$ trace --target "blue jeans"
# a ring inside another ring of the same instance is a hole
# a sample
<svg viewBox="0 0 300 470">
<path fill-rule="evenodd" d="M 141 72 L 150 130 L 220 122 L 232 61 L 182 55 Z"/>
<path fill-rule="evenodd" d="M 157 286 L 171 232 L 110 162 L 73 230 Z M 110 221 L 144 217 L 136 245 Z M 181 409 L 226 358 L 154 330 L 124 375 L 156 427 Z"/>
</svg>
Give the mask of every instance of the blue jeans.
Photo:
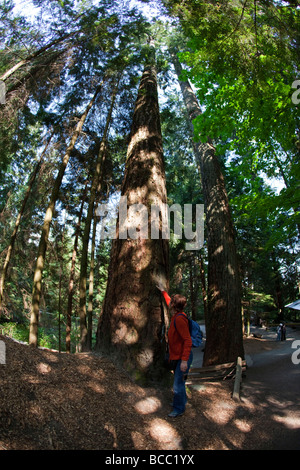
<svg viewBox="0 0 300 470">
<path fill-rule="evenodd" d="M 185 380 L 184 378 L 188 373 L 191 363 L 192 363 L 193 355 L 192 350 L 188 362 L 188 368 L 186 372 L 181 372 L 180 367 L 181 361 L 179 360 L 176 367 L 174 374 L 173 393 L 174 391 L 173 402 L 173 410 L 179 413 L 183 413 L 185 411 L 185 407 L 187 402 L 187 397 L 186 393 Z"/>
</svg>

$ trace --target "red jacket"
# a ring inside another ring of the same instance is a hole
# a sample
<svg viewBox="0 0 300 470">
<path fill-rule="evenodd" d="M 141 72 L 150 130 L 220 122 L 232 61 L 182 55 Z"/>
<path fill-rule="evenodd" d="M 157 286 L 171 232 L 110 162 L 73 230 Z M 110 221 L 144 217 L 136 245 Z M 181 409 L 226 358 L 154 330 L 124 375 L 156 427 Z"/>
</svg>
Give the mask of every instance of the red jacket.
<svg viewBox="0 0 300 470">
<path fill-rule="evenodd" d="M 185 313 L 183 312 L 177 312 L 172 316 L 168 333 L 169 355 L 170 360 L 175 360 L 180 359 L 184 361 L 188 361 L 190 354 L 192 346 L 192 342 L 189 329 L 189 325 L 187 317 L 185 315 L 178 315 L 178 313 Z M 166 291 L 162 291 L 162 294 L 168 306 L 169 306 L 171 298 Z M 175 329 L 174 320 L 176 317 L 176 327 Z"/>
</svg>

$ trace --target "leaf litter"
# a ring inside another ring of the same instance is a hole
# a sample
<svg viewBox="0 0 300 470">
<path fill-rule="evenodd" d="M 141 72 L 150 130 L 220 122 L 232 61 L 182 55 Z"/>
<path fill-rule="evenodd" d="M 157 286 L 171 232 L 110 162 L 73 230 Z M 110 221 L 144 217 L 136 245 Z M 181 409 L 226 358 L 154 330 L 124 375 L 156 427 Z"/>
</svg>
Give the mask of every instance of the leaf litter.
<svg viewBox="0 0 300 470">
<path fill-rule="evenodd" d="M 0 384 L 1 390 L 0 413 L 0 449 L 5 450 L 219 450 L 266 448 L 270 443 L 270 436 L 264 424 L 268 416 L 268 410 L 249 400 L 233 401 L 231 397 L 233 384 L 232 380 L 204 384 L 197 388 L 188 387 L 188 402 L 185 414 L 173 420 L 166 416 L 171 411 L 172 388 L 143 387 L 133 382 L 126 372 L 121 370 L 108 359 L 92 353 L 68 354 L 41 348 L 36 349 L 7 337 L 0 336 L 6 347 L 6 364 L 0 364 Z M 252 350 L 256 341 L 252 341 Z M 256 342 L 259 349 L 261 344 Z"/>
</svg>

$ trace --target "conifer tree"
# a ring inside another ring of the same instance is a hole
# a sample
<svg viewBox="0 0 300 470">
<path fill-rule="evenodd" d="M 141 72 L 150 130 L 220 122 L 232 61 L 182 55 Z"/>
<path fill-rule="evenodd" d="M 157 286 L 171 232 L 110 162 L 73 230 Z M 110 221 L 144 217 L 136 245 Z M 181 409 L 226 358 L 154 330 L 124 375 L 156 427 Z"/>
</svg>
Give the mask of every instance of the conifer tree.
<svg viewBox="0 0 300 470">
<path fill-rule="evenodd" d="M 137 379 L 142 381 L 161 377 L 162 372 L 163 344 L 164 329 L 167 321 L 164 317 L 160 295 L 155 285 L 160 280 L 167 288 L 168 278 L 168 240 L 151 239 L 150 230 L 146 239 L 141 236 L 142 228 L 140 224 L 133 234 L 134 214 L 131 213 L 123 226 L 119 217 L 116 238 L 113 242 L 107 289 L 97 333 L 97 349 L 111 354 Z M 147 209 L 147 221 L 150 228 L 151 203 L 161 208 L 166 202 L 166 186 L 158 98 L 154 47 L 149 45 L 147 60 L 140 83 L 132 124 L 130 139 L 127 154 L 125 174 L 122 186 L 122 196 L 127 198 L 128 214 L 130 214 L 130 208 L 137 204 L 143 204 Z"/>
<path fill-rule="evenodd" d="M 207 338 L 204 359 L 204 365 L 211 365 L 235 361 L 238 356 L 244 357 L 242 333 L 241 302 L 241 289 L 239 267 L 235 242 L 235 237 L 231 213 L 224 179 L 215 149 L 211 141 L 205 143 L 195 143 L 194 147 L 196 156 L 201 172 L 201 178 L 205 203 L 208 255 L 208 273 L 206 329 Z M 177 57 L 173 52 L 174 65 L 178 76 L 184 99 L 191 123 L 201 112 L 197 99 L 188 81 L 181 81 L 182 69 Z"/>
<path fill-rule="evenodd" d="M 88 337 L 86 306 L 86 293 L 87 277 L 88 255 L 88 249 L 91 223 L 94 215 L 94 205 L 96 197 L 96 192 L 101 184 L 102 172 L 106 154 L 106 143 L 116 96 L 120 77 L 118 77 L 113 89 L 110 108 L 106 119 L 106 123 L 96 163 L 96 168 L 93 176 L 89 200 L 88 211 L 84 229 L 80 277 L 80 304 L 79 311 L 80 323 L 81 341 L 80 345 L 81 351 L 90 350 L 91 346 L 87 341 Z"/>
<path fill-rule="evenodd" d="M 77 124 L 72 137 L 62 161 L 59 170 L 52 192 L 49 204 L 45 216 L 38 249 L 37 260 L 34 275 L 31 313 L 29 339 L 29 344 L 34 347 L 37 347 L 38 343 L 38 328 L 41 292 L 42 274 L 44 269 L 45 257 L 51 223 L 61 184 L 72 151 L 79 136 L 88 113 L 92 107 L 98 94 L 102 88 L 102 83 L 98 85 L 92 98 L 85 109 L 78 123 Z"/>
</svg>

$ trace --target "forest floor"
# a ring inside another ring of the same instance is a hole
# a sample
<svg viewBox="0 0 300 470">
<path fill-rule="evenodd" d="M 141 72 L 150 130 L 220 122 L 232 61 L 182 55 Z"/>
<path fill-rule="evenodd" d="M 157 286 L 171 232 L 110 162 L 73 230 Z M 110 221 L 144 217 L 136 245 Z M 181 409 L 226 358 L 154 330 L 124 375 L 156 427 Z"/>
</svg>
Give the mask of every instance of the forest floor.
<svg viewBox="0 0 300 470">
<path fill-rule="evenodd" d="M 292 363 L 292 341 L 300 338 L 300 330 L 288 330 L 287 341 L 277 343 L 274 334 L 263 331 L 262 339 L 248 337 L 244 343 L 249 365 L 243 378 L 240 402 L 232 399 L 233 381 L 204 382 L 198 389 L 188 388 L 189 401 L 184 415 L 175 419 L 168 418 L 172 396 L 172 389 L 145 388 L 133 383 L 127 375 L 116 367 L 107 359 L 91 354 L 76 354 L 70 355 L 45 349 L 35 349 L 0 335 L 0 340 L 5 342 L 5 364 L 0 364 L 0 383 L 1 389 L 0 412 L 0 450 L 192 450 L 209 450 L 300 449 L 300 366 Z"/>
</svg>

